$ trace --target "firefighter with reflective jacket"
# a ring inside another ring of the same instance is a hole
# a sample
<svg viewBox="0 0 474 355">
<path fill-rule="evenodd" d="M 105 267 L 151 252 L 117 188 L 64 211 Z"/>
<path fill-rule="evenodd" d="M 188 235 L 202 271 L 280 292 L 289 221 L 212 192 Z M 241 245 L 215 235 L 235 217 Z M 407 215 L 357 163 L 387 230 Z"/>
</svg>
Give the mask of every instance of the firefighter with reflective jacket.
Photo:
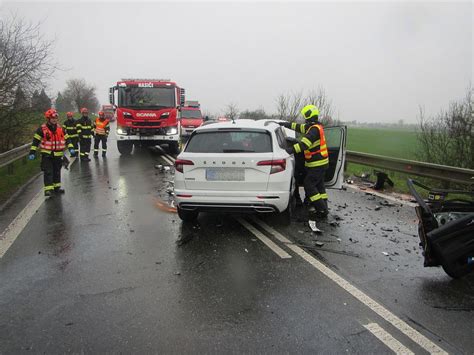
<svg viewBox="0 0 474 355">
<path fill-rule="evenodd" d="M 305 191 L 306 199 L 310 204 L 309 212 L 314 214 L 318 217 L 325 218 L 328 214 L 327 202 L 328 196 L 326 192 L 324 183 L 325 173 L 329 164 L 329 159 L 323 127 L 318 121 L 319 109 L 313 105 L 307 105 L 300 111 L 304 117 L 306 122 L 303 124 L 284 122 L 280 124 L 304 135 L 299 142 L 286 149 L 289 154 L 293 154 L 304 153 L 304 164 L 306 171 L 306 175 L 303 182 Z"/>
<path fill-rule="evenodd" d="M 41 168 L 44 174 L 44 192 L 45 196 L 50 196 L 54 193 L 64 193 L 65 191 L 61 187 L 61 170 L 63 162 L 64 152 L 67 146 L 71 155 L 76 154 L 68 135 L 58 123 L 58 115 L 55 109 L 50 109 L 44 113 L 47 122 L 41 125 L 35 132 L 29 155 L 29 160 L 34 160 L 36 156 L 36 152 L 39 148 L 42 157 Z"/>
<path fill-rule="evenodd" d="M 74 118 L 72 112 L 67 112 L 67 119 L 64 121 L 63 126 L 65 128 L 66 132 L 68 135 L 75 150 L 77 151 L 78 147 L 78 141 L 77 126 L 77 122 Z"/>
<path fill-rule="evenodd" d="M 80 156 L 81 161 L 90 161 L 89 155 L 91 146 L 91 141 L 93 134 L 92 127 L 92 123 L 88 115 L 88 109 L 83 107 L 80 111 L 82 116 L 77 122 L 77 132 L 79 140 Z"/>
<path fill-rule="evenodd" d="M 105 115 L 103 111 L 99 111 L 99 117 L 97 117 L 94 123 L 93 128 L 95 134 L 94 143 L 94 157 L 98 157 L 99 149 L 99 143 L 102 142 L 102 157 L 106 157 L 107 147 L 107 140 L 110 129 L 109 122 L 110 124 L 110 120 L 105 118 Z"/>
</svg>

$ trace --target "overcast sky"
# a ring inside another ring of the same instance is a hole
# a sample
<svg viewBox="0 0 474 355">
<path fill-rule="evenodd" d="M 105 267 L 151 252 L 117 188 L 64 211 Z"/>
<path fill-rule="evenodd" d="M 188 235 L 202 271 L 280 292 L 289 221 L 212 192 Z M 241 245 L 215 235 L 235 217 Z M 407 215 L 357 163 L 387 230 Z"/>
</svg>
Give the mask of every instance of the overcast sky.
<svg viewBox="0 0 474 355">
<path fill-rule="evenodd" d="M 216 113 L 224 111 L 226 105 L 233 101 L 241 110 L 263 108 L 270 113 L 276 112 L 275 98 L 278 94 L 323 87 L 332 100 L 340 119 L 372 122 L 405 120 L 415 122 L 419 104 L 423 105 L 429 114 L 437 112 L 453 100 L 464 96 L 466 87 L 472 82 L 473 64 L 473 7 L 471 2 L 282 2 L 257 1 L 239 2 L 72 2 L 21 2 L 0 0 L 2 16 L 12 12 L 33 21 L 43 21 L 42 30 L 47 37 L 56 39 L 55 57 L 67 71 L 59 72 L 50 80 L 48 92 L 55 96 L 69 78 L 84 78 L 95 85 L 100 103 L 107 103 L 109 87 L 122 77 L 170 78 L 187 90 L 187 98 L 199 100 L 204 110 Z"/>
</svg>

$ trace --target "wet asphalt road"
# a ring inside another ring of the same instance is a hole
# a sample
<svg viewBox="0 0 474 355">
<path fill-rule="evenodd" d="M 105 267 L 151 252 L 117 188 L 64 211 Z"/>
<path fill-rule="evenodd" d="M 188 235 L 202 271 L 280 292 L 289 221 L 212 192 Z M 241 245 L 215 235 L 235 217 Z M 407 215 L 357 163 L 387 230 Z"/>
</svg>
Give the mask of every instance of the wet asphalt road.
<svg viewBox="0 0 474 355">
<path fill-rule="evenodd" d="M 293 257 L 283 260 L 232 216 L 202 215 L 196 225 L 183 224 L 172 210 L 167 191 L 173 172 L 154 169 L 155 164 L 164 164 L 159 150 L 138 149 L 131 157 L 120 157 L 111 139 L 108 158 L 85 163 L 76 162 L 69 172 L 63 173 L 66 195 L 45 201 L 0 262 L 0 353 L 129 352 L 194 353 L 204 352 L 293 353 L 392 353 L 389 348 L 363 326 L 376 322 L 401 343 L 415 353 L 427 352 L 300 257 L 276 242 Z M 349 189 L 345 191 L 330 191 L 331 222 L 340 217 L 338 223 L 317 224 L 325 232 L 319 236 L 312 234 L 304 222 L 296 220 L 288 227 L 280 226 L 275 218 L 267 217 L 261 219 L 323 262 L 355 286 L 382 304 L 419 332 L 450 353 L 473 353 L 474 341 L 472 324 L 474 305 L 474 277 L 452 280 L 440 269 L 423 268 L 416 235 L 416 217 L 411 207 L 397 205 L 374 210 L 384 199 Z M 247 219 L 255 227 L 264 233 L 257 223 Z M 325 243 L 322 247 L 315 246 L 316 241 Z"/>
</svg>

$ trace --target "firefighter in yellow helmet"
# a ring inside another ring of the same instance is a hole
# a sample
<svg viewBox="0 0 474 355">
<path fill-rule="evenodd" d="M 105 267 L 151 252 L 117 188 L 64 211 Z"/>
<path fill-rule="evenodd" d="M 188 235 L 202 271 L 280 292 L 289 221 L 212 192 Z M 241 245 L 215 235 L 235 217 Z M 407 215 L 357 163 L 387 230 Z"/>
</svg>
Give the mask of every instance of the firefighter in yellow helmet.
<svg viewBox="0 0 474 355">
<path fill-rule="evenodd" d="M 319 110 L 315 105 L 307 105 L 300 111 L 305 119 L 305 124 L 299 124 L 295 122 L 281 122 L 280 125 L 284 126 L 304 135 L 299 142 L 286 149 L 289 154 L 293 154 L 304 153 L 304 165 L 306 169 L 306 175 L 303 182 L 305 191 L 306 199 L 310 204 L 309 211 L 317 217 L 324 218 L 328 215 L 328 208 L 327 204 L 328 196 L 326 192 L 324 183 L 325 173 L 329 164 L 329 157 L 323 126 L 318 122 Z"/>
</svg>

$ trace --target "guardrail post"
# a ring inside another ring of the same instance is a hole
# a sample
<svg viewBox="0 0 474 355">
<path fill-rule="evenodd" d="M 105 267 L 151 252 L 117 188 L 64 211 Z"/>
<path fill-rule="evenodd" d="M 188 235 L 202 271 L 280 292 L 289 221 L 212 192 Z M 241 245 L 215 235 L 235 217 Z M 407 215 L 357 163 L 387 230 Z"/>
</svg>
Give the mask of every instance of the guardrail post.
<svg viewBox="0 0 474 355">
<path fill-rule="evenodd" d="M 13 175 L 14 173 L 14 162 L 7 165 L 7 175 Z"/>
</svg>

